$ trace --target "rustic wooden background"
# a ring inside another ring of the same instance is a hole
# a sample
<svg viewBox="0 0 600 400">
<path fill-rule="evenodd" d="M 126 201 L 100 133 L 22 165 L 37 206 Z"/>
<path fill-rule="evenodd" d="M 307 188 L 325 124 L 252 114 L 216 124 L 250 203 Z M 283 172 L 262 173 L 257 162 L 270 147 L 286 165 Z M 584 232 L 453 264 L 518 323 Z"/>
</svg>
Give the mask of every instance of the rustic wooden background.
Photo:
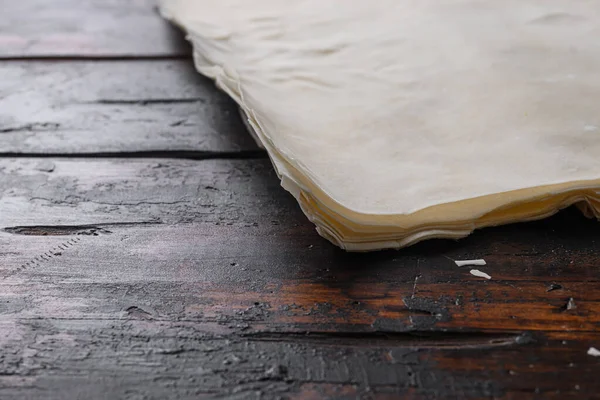
<svg viewBox="0 0 600 400">
<path fill-rule="evenodd" d="M 599 391 L 600 359 L 587 354 L 588 347 L 600 345 L 599 224 L 570 209 L 544 221 L 483 230 L 462 241 L 430 241 L 405 250 L 364 254 L 346 254 L 319 237 L 289 194 L 281 189 L 265 153 L 258 149 L 245 129 L 232 102 L 194 71 L 182 35 L 160 19 L 147 0 L 0 0 L 0 399 L 97 399 L 288 398 L 292 399 L 489 398 L 594 398 Z M 469 275 L 469 267 L 458 268 L 452 259 L 485 258 L 490 281 Z"/>
</svg>

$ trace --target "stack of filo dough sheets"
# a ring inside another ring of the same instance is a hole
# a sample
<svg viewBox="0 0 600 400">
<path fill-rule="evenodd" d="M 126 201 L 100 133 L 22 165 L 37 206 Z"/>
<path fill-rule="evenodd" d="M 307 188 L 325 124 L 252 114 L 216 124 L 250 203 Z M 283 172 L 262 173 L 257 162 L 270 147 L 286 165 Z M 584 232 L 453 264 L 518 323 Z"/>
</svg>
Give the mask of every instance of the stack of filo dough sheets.
<svg viewBox="0 0 600 400">
<path fill-rule="evenodd" d="M 196 70 L 216 81 L 217 85 L 237 102 L 256 140 L 267 151 L 284 188 L 292 193 L 321 235 L 342 248 L 355 251 L 400 248 L 428 238 L 462 238 L 478 228 L 546 217 L 574 203 L 589 217 L 600 217 L 600 1 L 526 0 L 375 0 L 370 2 L 339 0 L 219 0 L 162 0 L 161 13 L 186 31 L 194 49 Z"/>
</svg>

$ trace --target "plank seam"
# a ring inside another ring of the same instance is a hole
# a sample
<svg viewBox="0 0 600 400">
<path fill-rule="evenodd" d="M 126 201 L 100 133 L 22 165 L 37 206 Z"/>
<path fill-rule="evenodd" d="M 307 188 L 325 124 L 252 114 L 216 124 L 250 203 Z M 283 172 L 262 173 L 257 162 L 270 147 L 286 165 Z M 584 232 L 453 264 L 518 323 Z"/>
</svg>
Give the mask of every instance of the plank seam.
<svg viewBox="0 0 600 400">
<path fill-rule="evenodd" d="M 46 63 L 51 62 L 93 61 L 98 62 L 127 61 L 133 62 L 138 61 L 154 61 L 177 60 L 192 60 L 191 50 L 189 53 L 181 54 L 159 54 L 137 55 L 111 55 L 107 54 L 87 55 L 70 54 L 58 55 L 28 55 L 0 56 L 0 63 L 5 62 L 42 62 Z"/>
<path fill-rule="evenodd" d="M 251 150 L 229 151 L 218 152 L 208 151 L 178 150 L 150 150 L 148 151 L 109 152 L 70 153 L 58 152 L 41 153 L 27 152 L 20 153 L 14 152 L 0 152 L 0 158 L 73 158 L 92 159 L 103 158 L 107 159 L 114 158 L 122 159 L 126 158 L 135 159 L 174 159 L 197 160 L 234 159 L 265 159 L 269 157 L 265 150 Z"/>
</svg>

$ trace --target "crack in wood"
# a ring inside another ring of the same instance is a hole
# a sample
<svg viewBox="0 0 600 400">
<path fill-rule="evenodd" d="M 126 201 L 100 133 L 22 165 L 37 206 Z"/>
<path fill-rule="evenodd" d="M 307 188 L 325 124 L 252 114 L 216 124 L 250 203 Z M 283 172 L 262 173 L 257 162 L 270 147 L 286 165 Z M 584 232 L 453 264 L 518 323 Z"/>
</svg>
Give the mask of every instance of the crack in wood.
<svg viewBox="0 0 600 400">
<path fill-rule="evenodd" d="M 38 123 L 32 123 L 20 126 L 4 128 L 0 128 L 0 133 L 25 132 L 34 132 L 53 131 L 57 130 L 60 126 L 60 124 L 51 122 L 40 122 Z"/>
<path fill-rule="evenodd" d="M 89 203 L 101 205 L 118 206 L 129 206 L 152 205 L 166 205 L 187 204 L 191 202 L 188 200 L 162 201 L 148 201 L 126 202 L 109 202 L 92 200 L 85 198 L 74 196 L 70 196 L 70 201 L 59 200 L 51 199 L 43 197 L 32 197 L 29 199 L 30 201 L 37 200 L 46 201 L 55 205 L 73 205 L 79 203 Z M 117 223 L 115 224 L 126 225 L 145 224 L 146 222 L 132 223 Z"/>
<path fill-rule="evenodd" d="M 144 225 L 154 225 L 163 223 L 159 220 L 154 220 L 152 221 L 128 222 L 108 223 L 92 225 L 56 225 L 20 226 L 6 227 L 1 230 L 5 232 L 18 235 L 39 236 L 55 236 L 78 235 L 98 236 L 102 234 L 111 234 L 112 232 L 105 227 L 126 227 Z"/>
<path fill-rule="evenodd" d="M 149 201 L 127 202 L 108 202 L 89 200 L 85 199 L 81 199 L 81 202 L 85 202 L 90 203 L 101 205 L 120 206 L 129 206 L 152 205 L 169 205 L 184 204 L 188 204 L 191 202 L 188 200 L 162 201 Z"/>
<path fill-rule="evenodd" d="M 404 347 L 427 348 L 462 349 L 480 349 L 532 344 L 537 341 L 530 332 L 510 333 L 462 332 L 442 332 L 414 331 L 403 333 L 389 333 L 377 332 L 311 332 L 304 334 L 280 332 L 275 333 L 267 332 L 240 334 L 241 337 L 256 341 L 290 342 L 306 344 L 333 344 L 337 346 L 360 347 Z"/>
<path fill-rule="evenodd" d="M 8 227 L 3 229 L 4 232 L 20 235 L 35 236 L 51 236 L 84 235 L 98 236 L 100 234 L 109 234 L 113 232 L 99 227 L 89 226 L 17 226 L 13 227 Z"/>
<path fill-rule="evenodd" d="M 125 311 L 129 317 L 137 319 L 141 319 L 148 320 L 153 319 L 152 315 L 153 314 L 149 312 L 140 307 L 136 306 L 131 306 L 127 308 L 126 307 Z"/>
</svg>

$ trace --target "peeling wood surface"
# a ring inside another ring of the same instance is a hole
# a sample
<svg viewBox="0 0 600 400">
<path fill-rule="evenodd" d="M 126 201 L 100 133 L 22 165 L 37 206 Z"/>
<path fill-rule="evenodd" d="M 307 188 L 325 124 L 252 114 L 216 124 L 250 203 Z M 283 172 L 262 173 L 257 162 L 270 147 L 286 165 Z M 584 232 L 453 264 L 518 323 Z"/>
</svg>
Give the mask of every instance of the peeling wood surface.
<svg viewBox="0 0 600 400">
<path fill-rule="evenodd" d="M 344 253 L 318 236 L 291 196 L 281 188 L 269 161 L 246 132 L 231 101 L 194 72 L 181 36 L 159 19 L 147 0 L 24 1 L 1 4 L 0 41 L 0 399 L 335 399 L 544 398 L 571 399 L 594 398 L 600 389 L 600 359 L 587 354 L 589 347 L 600 347 L 600 224 L 568 209 L 547 220 L 483 230 L 461 241 L 429 241 L 404 250 L 364 254 Z M 459 267 L 453 261 L 484 258 L 487 265 L 476 267 L 491 276 L 491 281 L 470 275 L 471 266 Z"/>
<path fill-rule="evenodd" d="M 63 57 L 81 57 L 174 57 L 189 56 L 190 51 L 181 34 L 174 28 L 160 18 L 154 6 L 154 0 L 30 0 L 22 1 L 0 0 L 1 15 L 0 22 L 0 58 Z"/>
<path fill-rule="evenodd" d="M 33 154 L 73 154 L 118 153 L 149 151 L 224 152 L 257 150 L 256 144 L 244 126 L 236 107 L 226 95 L 216 89 L 214 83 L 196 73 L 189 60 L 155 61 L 85 62 L 65 62 L 43 63 L 18 62 L 0 63 L 0 153 L 11 153 L 4 155 Z M 127 126 L 127 134 L 123 134 L 123 126 Z"/>
</svg>

